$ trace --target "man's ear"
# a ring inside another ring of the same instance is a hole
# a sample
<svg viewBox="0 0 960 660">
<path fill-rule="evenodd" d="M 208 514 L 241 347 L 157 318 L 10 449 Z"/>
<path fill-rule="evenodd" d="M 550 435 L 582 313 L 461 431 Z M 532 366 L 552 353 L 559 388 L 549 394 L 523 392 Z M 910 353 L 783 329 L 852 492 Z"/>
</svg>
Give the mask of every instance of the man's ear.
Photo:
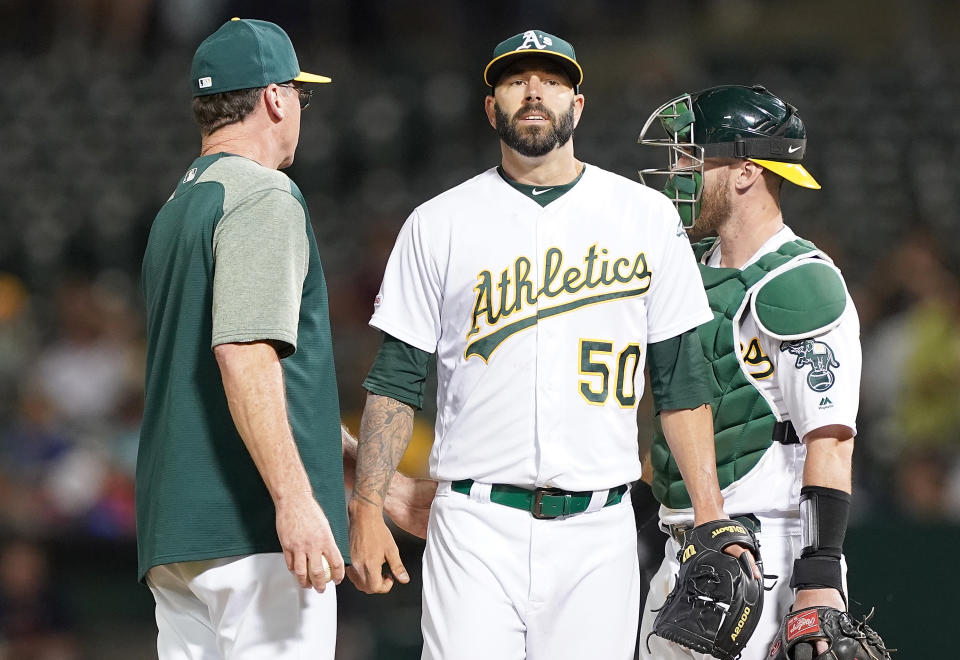
<svg viewBox="0 0 960 660">
<path fill-rule="evenodd" d="M 485 99 L 484 106 L 485 112 L 487 116 L 489 124 L 496 129 L 496 111 L 495 106 L 496 102 L 493 95 L 488 95 Z"/>
<path fill-rule="evenodd" d="M 277 84 L 270 84 L 263 91 L 261 97 L 261 101 L 264 105 L 271 120 L 276 122 L 282 120 L 287 114 L 282 102 L 281 96 L 284 92 Z"/>
<path fill-rule="evenodd" d="M 737 190 L 744 191 L 753 186 L 763 176 L 764 168 L 751 160 L 743 159 L 734 171 L 734 182 Z"/>
<path fill-rule="evenodd" d="M 579 123 L 581 117 L 585 102 L 585 97 L 581 94 L 575 94 L 574 101 L 574 127 L 576 128 Z"/>
</svg>

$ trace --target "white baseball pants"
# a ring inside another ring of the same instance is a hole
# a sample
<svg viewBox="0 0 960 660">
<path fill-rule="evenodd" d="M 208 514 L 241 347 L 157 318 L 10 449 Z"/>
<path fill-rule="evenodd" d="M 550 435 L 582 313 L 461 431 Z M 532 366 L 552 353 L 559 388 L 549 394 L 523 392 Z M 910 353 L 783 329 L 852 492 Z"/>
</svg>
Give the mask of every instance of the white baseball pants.
<svg viewBox="0 0 960 660">
<path fill-rule="evenodd" d="M 441 484 L 432 508 L 423 563 L 423 660 L 582 660 L 586 658 L 632 660 L 639 611 L 639 575 L 634 517 L 628 492 L 618 505 L 553 520 L 536 520 L 529 512 L 490 502 L 482 484 L 474 484 L 471 496 L 449 491 L 449 483 Z"/>
<path fill-rule="evenodd" d="M 158 656 L 162 660 L 333 660 L 335 651 L 337 610 L 335 585 L 331 581 L 323 594 L 299 586 L 287 567 L 282 553 L 265 553 L 201 561 L 182 562 L 157 566 L 148 571 L 147 580 L 155 599 L 158 630 Z"/>
</svg>

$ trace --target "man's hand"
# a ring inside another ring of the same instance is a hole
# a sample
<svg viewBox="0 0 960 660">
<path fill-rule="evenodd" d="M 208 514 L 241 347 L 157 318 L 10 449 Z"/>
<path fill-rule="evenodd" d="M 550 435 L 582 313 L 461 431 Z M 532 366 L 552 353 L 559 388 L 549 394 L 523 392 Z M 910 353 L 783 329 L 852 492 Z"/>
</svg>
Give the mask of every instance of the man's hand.
<svg viewBox="0 0 960 660">
<path fill-rule="evenodd" d="M 831 607 L 840 611 L 846 611 L 846 605 L 841 595 L 836 589 L 828 588 L 820 589 L 799 589 L 791 611 L 797 611 L 816 606 L 824 606 Z M 827 651 L 830 647 L 826 638 L 814 642 L 814 657 Z"/>
<path fill-rule="evenodd" d="M 347 574 L 352 583 L 361 591 L 372 594 L 390 592 L 396 580 L 402 583 L 409 583 L 409 576 L 400 559 L 398 547 L 383 519 L 382 510 L 375 504 L 354 495 L 348 507 L 350 518 L 350 547 L 352 566 L 347 569 Z M 384 572 L 383 567 L 386 562 L 390 572 Z"/>
<path fill-rule="evenodd" d="M 403 530 L 420 538 L 426 538 L 427 526 L 431 506 L 436 492 L 437 482 L 429 479 L 417 479 L 408 477 L 397 471 L 391 479 L 384 504 L 384 510 L 391 520 Z"/>
<path fill-rule="evenodd" d="M 746 555 L 745 561 L 746 561 L 750 564 L 754 578 L 762 581 L 764 576 L 757 565 L 756 558 L 749 548 L 741 545 L 731 545 L 724 549 L 725 553 L 739 559 L 742 555 Z"/>
<path fill-rule="evenodd" d="M 346 574 L 357 588 L 367 593 L 387 593 L 396 581 L 409 583 L 409 577 L 400 559 L 398 548 L 383 518 L 383 510 L 391 482 L 396 480 L 396 468 L 411 438 L 413 422 L 413 408 L 409 405 L 385 396 L 370 393 L 363 411 L 357 454 L 353 495 L 348 506 L 350 521 L 350 546 L 352 565 Z M 384 573 L 383 567 L 386 562 L 390 573 Z"/>
<path fill-rule="evenodd" d="M 833 660 L 891 660 L 891 655 L 880 635 L 867 624 L 873 612 L 862 620 L 853 619 L 845 610 L 826 606 L 815 606 L 807 608 L 794 609 L 783 618 L 778 632 L 772 643 L 768 657 L 777 660 L 811 660 L 815 657 L 829 658 Z M 809 593 L 805 598 L 820 597 Z M 832 598 L 829 594 L 820 594 L 825 597 Z M 817 588 L 808 591 L 823 591 Z"/>
<path fill-rule="evenodd" d="M 763 582 L 752 558 L 759 555 L 758 544 L 754 535 L 746 526 L 734 520 L 717 520 L 686 530 L 682 546 L 677 556 L 680 566 L 673 589 L 658 612 L 652 633 L 686 648 L 725 660 L 736 660 L 757 627 L 763 608 Z M 739 547 L 739 559 L 731 558 L 734 553 L 724 551 L 734 545 Z"/>
<path fill-rule="evenodd" d="M 311 493 L 309 492 L 279 500 L 276 506 L 276 521 L 278 536 L 288 568 L 295 576 L 301 587 L 308 588 L 312 587 L 322 593 L 326 587 L 326 577 L 322 559 L 325 556 L 330 568 L 331 580 L 338 585 L 344 577 L 344 561 L 335 541 L 327 518 Z"/>
</svg>

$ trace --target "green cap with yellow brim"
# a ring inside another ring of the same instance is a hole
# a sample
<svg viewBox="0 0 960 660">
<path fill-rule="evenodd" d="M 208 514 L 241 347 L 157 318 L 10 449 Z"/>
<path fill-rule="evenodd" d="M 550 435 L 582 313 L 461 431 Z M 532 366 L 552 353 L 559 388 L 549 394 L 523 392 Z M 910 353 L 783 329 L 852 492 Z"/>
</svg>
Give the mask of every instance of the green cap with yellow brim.
<svg viewBox="0 0 960 660">
<path fill-rule="evenodd" d="M 484 71 L 484 82 L 491 87 L 495 87 L 504 70 L 517 58 L 532 55 L 543 56 L 554 59 L 561 65 L 575 87 L 579 86 L 583 79 L 583 72 L 577 61 L 573 47 L 569 42 L 539 30 L 528 30 L 501 42 L 494 48 L 492 60 L 488 63 Z"/>
<path fill-rule="evenodd" d="M 756 163 L 795 184 L 802 187 L 813 189 L 821 189 L 821 186 L 800 163 L 776 161 L 752 158 L 748 159 Z"/>
<path fill-rule="evenodd" d="M 194 55 L 191 70 L 193 96 L 202 96 L 243 89 L 264 87 L 272 83 L 284 83 L 292 80 L 307 83 L 328 83 L 332 80 L 328 77 L 301 71 L 293 45 L 285 31 L 274 23 L 259 20 L 233 18 L 202 42 Z"/>
</svg>

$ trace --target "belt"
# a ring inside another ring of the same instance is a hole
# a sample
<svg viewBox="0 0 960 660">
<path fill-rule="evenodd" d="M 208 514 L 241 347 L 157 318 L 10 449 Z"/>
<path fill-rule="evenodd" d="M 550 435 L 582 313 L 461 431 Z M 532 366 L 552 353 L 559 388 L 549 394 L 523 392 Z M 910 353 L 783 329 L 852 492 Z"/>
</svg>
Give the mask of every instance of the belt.
<svg viewBox="0 0 960 660">
<path fill-rule="evenodd" d="M 681 546 L 685 543 L 685 533 L 694 527 L 692 523 L 681 523 L 677 524 L 666 525 L 668 534 Z M 745 514 L 732 517 L 732 520 L 739 522 L 756 534 L 761 532 L 761 525 L 759 519 L 753 514 Z"/>
<path fill-rule="evenodd" d="M 550 519 L 583 512 L 588 508 L 593 496 L 593 491 L 572 492 L 554 488 L 539 488 L 532 490 L 505 484 L 492 484 L 490 498 L 491 502 L 514 508 L 529 511 L 536 519 Z M 626 483 L 609 491 L 604 507 L 620 503 L 628 488 Z M 472 478 L 452 482 L 451 489 L 456 492 L 469 495 L 473 482 Z"/>
</svg>

